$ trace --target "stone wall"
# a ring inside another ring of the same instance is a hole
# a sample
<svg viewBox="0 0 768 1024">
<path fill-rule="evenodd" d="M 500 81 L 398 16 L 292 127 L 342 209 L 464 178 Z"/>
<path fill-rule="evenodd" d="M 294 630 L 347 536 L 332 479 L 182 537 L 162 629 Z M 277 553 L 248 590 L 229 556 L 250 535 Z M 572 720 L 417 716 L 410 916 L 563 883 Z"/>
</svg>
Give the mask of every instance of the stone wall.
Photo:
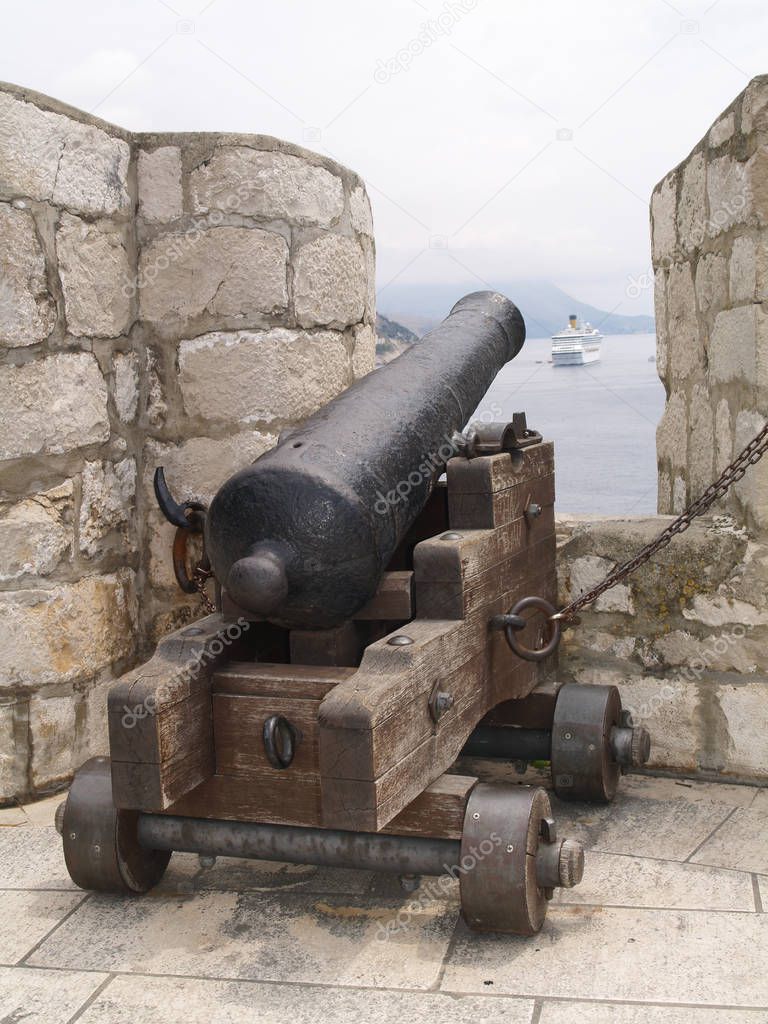
<svg viewBox="0 0 768 1024">
<path fill-rule="evenodd" d="M 374 365 L 374 250 L 369 202 L 361 179 L 331 161 L 269 137 L 215 134 L 134 135 L 38 95 L 2 84 L 0 94 L 0 518 L 0 803 L 57 788 L 88 755 L 105 749 L 105 696 L 112 679 L 135 663 L 160 636 L 199 612 L 199 603 L 177 590 L 169 558 L 173 531 L 156 510 L 151 485 L 154 468 L 161 463 L 177 498 L 208 501 L 224 478 L 274 445 L 278 432 L 308 415 Z"/>
<path fill-rule="evenodd" d="M 667 391 L 667 405 L 657 433 L 660 512 L 678 512 L 696 497 L 764 424 L 768 408 L 768 80 L 768 76 L 756 78 L 715 122 L 690 155 L 658 184 L 652 196 L 651 215 L 659 373 Z M 738 519 L 759 533 L 768 528 L 768 460 L 752 469 L 724 506 Z"/>
<path fill-rule="evenodd" d="M 568 681 L 618 684 L 625 702 L 653 735 L 651 769 L 768 783 L 768 468 L 768 457 L 750 471 L 714 513 L 674 539 L 628 582 L 606 593 L 581 616 L 581 625 L 566 631 L 560 651 L 560 676 Z M 754 80 L 714 123 L 688 157 L 655 187 L 650 205 L 655 286 L 658 371 L 668 394 L 657 435 L 659 513 L 676 513 L 697 497 L 766 422 L 768 403 L 768 75 Z M 671 520 L 669 516 L 626 518 L 564 517 L 560 520 L 559 573 L 561 602 L 579 595 L 659 533 Z"/>
</svg>

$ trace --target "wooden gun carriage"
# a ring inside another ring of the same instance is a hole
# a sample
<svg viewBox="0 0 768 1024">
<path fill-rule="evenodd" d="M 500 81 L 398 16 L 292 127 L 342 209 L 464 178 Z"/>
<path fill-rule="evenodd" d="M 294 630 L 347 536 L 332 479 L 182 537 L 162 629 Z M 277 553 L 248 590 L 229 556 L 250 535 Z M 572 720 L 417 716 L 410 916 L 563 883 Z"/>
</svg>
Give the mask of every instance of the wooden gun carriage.
<svg viewBox="0 0 768 1024">
<path fill-rule="evenodd" d="M 426 481 L 410 476 L 407 501 L 396 491 L 377 490 L 381 520 L 393 517 L 388 494 L 409 507 L 394 509 L 398 528 L 373 540 L 384 553 L 379 570 L 351 582 L 358 606 L 345 615 L 347 597 L 325 585 L 314 591 L 318 571 L 332 577 L 338 565 L 315 566 L 311 541 L 300 559 L 286 555 L 291 537 L 274 540 L 275 522 L 242 545 L 243 484 L 227 507 L 225 483 L 207 515 L 206 540 L 217 582 L 217 610 L 162 640 L 151 659 L 116 683 L 109 696 L 110 758 L 95 758 L 80 769 L 58 817 L 69 874 L 84 888 L 140 892 L 157 883 L 173 850 L 389 870 L 406 878 L 449 871 L 460 878 L 463 914 L 472 928 L 531 934 L 541 927 L 554 887 L 577 884 L 583 869 L 583 851 L 577 841 L 557 837 L 548 796 L 542 788 L 484 783 L 451 770 L 461 751 L 519 761 L 551 760 L 555 790 L 566 798 L 612 800 L 621 770 L 647 758 L 647 734 L 626 722 L 615 687 L 556 686 L 553 656 L 541 659 L 552 623 L 544 616 L 509 615 L 521 597 L 536 594 L 545 607 L 556 605 L 553 445 L 529 430 L 519 415 L 509 424 L 482 424 L 456 435 L 509 351 L 496 354 L 457 410 L 442 417 L 424 452 L 442 435 L 450 440 L 449 450 Z M 311 458 L 312 474 L 323 460 L 322 432 L 336 421 L 325 412 L 279 442 L 276 459 Z M 485 349 L 500 299 L 507 322 L 523 324 L 512 304 L 486 292 L 457 305 L 462 335 L 478 321 Z M 304 508 L 322 550 L 329 532 L 350 519 L 347 507 L 324 521 L 309 504 Z M 341 577 L 359 571 L 355 523 Z M 234 553 L 222 556 L 228 530 L 239 538 Z M 249 489 L 262 461 L 244 472 Z M 366 460 L 369 471 L 381 481 L 381 466 Z M 349 505 L 349 480 L 336 490 Z M 281 501 L 297 497 L 293 478 Z"/>
</svg>

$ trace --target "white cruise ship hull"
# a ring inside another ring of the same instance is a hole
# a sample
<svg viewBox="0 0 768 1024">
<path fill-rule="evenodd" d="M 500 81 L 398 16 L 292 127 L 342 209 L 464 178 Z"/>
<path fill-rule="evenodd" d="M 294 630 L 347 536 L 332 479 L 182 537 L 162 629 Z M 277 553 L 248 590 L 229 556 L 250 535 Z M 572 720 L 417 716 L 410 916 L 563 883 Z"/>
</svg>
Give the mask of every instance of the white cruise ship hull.
<svg viewBox="0 0 768 1024">
<path fill-rule="evenodd" d="M 589 343 L 571 343 L 561 346 L 553 346 L 552 353 L 552 360 L 554 366 L 573 365 L 584 365 L 597 362 L 600 358 L 600 341 Z"/>
</svg>

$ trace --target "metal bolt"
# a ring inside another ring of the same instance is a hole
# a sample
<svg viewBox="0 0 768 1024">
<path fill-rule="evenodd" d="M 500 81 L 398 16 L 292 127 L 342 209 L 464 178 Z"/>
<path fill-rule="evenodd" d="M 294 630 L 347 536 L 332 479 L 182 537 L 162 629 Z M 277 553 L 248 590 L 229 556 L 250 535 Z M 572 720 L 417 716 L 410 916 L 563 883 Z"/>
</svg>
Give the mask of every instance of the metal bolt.
<svg viewBox="0 0 768 1024">
<path fill-rule="evenodd" d="M 92 848 L 92 853 L 93 851 L 94 856 L 99 857 L 101 853 L 101 848 L 99 844 L 94 844 Z"/>
<path fill-rule="evenodd" d="M 531 502 L 528 506 L 525 511 L 525 515 L 531 518 L 538 518 L 542 513 L 542 506 L 535 502 Z"/>
<path fill-rule="evenodd" d="M 76 840 L 77 836 L 76 832 L 70 832 L 69 837 L 71 841 L 72 841 Z"/>
<path fill-rule="evenodd" d="M 204 870 L 208 870 L 214 867 L 217 859 L 216 856 L 200 854 L 198 858 L 200 868 Z"/>
<path fill-rule="evenodd" d="M 403 634 L 399 634 L 390 638 L 387 642 L 389 646 L 404 646 L 413 644 L 414 642 L 412 638 Z"/>
<path fill-rule="evenodd" d="M 473 820 L 479 820 L 480 816 L 479 812 L 474 812 L 472 816 L 473 818 Z"/>
<path fill-rule="evenodd" d="M 454 532 L 449 532 L 441 536 L 441 540 L 452 541 L 457 541 L 463 539 L 461 534 Z"/>
<path fill-rule="evenodd" d="M 506 852 L 510 854 L 514 852 L 514 846 L 513 844 L 509 844 L 506 848 Z"/>
<path fill-rule="evenodd" d="M 450 693 L 443 691 L 435 691 L 430 700 L 430 710 L 433 718 L 436 722 L 448 711 L 454 706 L 454 698 Z"/>
<path fill-rule="evenodd" d="M 403 891 L 410 893 L 414 892 L 419 888 L 421 879 L 417 874 L 403 874 L 399 876 L 399 883 Z"/>
<path fill-rule="evenodd" d="M 566 730 L 563 734 L 563 738 L 566 740 L 571 740 L 572 738 L 572 733 Z"/>
<path fill-rule="evenodd" d="M 182 636 L 198 636 L 203 634 L 204 630 L 199 627 L 188 627 L 182 631 Z"/>
</svg>

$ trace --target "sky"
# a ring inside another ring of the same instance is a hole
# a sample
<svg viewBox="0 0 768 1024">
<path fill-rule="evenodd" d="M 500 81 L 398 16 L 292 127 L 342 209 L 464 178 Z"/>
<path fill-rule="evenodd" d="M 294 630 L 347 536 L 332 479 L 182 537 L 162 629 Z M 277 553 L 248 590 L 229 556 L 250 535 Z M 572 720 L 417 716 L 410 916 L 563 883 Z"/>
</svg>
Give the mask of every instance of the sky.
<svg viewBox="0 0 768 1024">
<path fill-rule="evenodd" d="M 652 187 L 693 148 L 717 116 L 755 75 L 768 72 L 768 4 L 763 0 L 579 0 L 321 0 L 255 0 L 95 0 L 4 0 L 0 78 L 52 96 L 135 131 L 238 131 L 273 135 L 328 155 L 357 171 L 366 180 L 374 211 L 379 307 L 385 311 L 389 284 L 474 280 L 480 289 L 488 279 L 543 278 L 585 302 L 626 314 L 652 312 L 648 204 Z"/>
</svg>

